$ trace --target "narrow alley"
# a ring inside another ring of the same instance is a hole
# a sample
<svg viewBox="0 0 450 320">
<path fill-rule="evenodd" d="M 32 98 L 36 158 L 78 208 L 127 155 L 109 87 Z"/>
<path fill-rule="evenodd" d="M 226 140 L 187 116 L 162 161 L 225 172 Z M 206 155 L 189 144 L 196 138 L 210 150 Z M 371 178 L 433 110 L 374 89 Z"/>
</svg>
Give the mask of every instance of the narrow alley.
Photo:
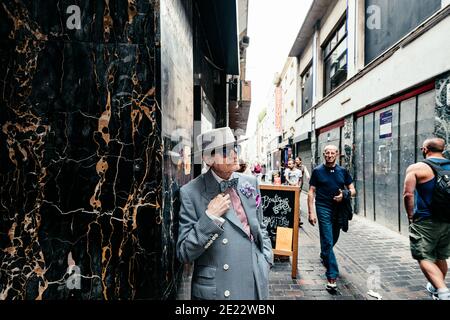
<svg viewBox="0 0 450 320">
<path fill-rule="evenodd" d="M 291 279 L 291 262 L 277 260 L 270 274 L 270 299 L 279 300 L 290 300 L 294 299 L 309 300 L 374 300 L 378 299 L 367 294 L 371 290 L 381 295 L 383 300 L 431 300 L 425 289 L 426 281 L 416 261 L 411 258 L 408 238 L 381 225 L 354 214 L 347 233 L 342 231 L 335 250 L 340 269 L 340 275 L 337 292 L 328 292 L 325 288 L 326 283 L 325 270 L 320 261 L 319 255 L 320 251 L 319 230 L 317 226 L 313 227 L 307 221 L 307 209 L 306 194 L 302 192 L 301 201 L 301 216 L 303 224 L 299 232 L 299 250 L 297 279 Z"/>
</svg>

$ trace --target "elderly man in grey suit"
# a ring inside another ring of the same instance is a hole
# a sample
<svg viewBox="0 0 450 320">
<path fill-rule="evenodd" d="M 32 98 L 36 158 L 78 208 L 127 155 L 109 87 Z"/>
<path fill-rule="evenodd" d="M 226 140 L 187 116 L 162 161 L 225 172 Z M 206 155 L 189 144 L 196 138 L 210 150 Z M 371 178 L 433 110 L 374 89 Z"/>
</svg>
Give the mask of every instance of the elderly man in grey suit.
<svg viewBox="0 0 450 320">
<path fill-rule="evenodd" d="M 210 130 L 197 138 L 197 143 L 202 153 L 202 158 L 208 166 L 209 170 L 181 188 L 180 192 L 181 202 L 179 232 L 177 247 L 177 253 L 180 260 L 185 263 L 194 263 L 191 291 L 192 299 L 256 300 L 268 298 L 268 274 L 273 262 L 271 243 L 263 219 L 260 190 L 256 178 L 235 172 L 240 168 L 238 158 L 238 143 L 229 127 Z"/>
</svg>

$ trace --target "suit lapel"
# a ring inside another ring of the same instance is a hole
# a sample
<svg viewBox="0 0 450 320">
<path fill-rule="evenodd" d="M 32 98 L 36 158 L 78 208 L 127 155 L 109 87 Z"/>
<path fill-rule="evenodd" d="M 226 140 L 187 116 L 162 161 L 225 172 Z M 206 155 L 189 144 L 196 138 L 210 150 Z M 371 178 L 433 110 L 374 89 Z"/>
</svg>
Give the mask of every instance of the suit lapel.
<svg viewBox="0 0 450 320">
<path fill-rule="evenodd" d="M 202 191 L 202 195 L 207 201 L 208 199 L 208 203 L 216 196 L 220 193 L 220 188 L 219 184 L 212 174 L 210 169 L 204 174 L 203 175 L 203 179 L 205 183 L 205 188 L 203 193 Z"/>
</svg>

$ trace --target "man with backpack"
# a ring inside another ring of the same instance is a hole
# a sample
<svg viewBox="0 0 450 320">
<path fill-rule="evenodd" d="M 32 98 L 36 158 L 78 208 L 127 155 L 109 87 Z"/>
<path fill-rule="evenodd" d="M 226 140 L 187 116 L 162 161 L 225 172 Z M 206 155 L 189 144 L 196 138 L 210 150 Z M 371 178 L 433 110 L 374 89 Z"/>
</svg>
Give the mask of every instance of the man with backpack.
<svg viewBox="0 0 450 320">
<path fill-rule="evenodd" d="M 425 160 L 409 166 L 407 170 L 404 185 L 404 203 L 410 224 L 409 229 L 410 245 L 412 257 L 419 262 L 420 268 L 429 282 L 426 287 L 427 290 L 435 300 L 450 300 L 450 292 L 445 283 L 445 278 L 448 268 L 446 260 L 450 257 L 450 161 L 443 157 L 443 153 L 445 149 L 445 140 L 437 138 L 425 140 L 421 149 Z"/>
</svg>

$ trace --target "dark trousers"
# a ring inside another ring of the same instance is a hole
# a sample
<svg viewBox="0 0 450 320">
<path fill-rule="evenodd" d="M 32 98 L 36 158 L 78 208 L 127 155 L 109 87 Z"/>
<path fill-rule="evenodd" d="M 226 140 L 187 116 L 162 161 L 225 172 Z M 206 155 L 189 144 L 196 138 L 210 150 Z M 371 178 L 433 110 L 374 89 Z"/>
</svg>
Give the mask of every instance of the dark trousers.
<svg viewBox="0 0 450 320">
<path fill-rule="evenodd" d="M 333 220 L 333 212 L 332 208 L 326 206 L 322 206 L 316 203 L 316 209 L 319 226 L 321 249 L 321 253 L 320 255 L 326 268 L 326 275 L 328 279 L 336 279 L 339 275 L 339 270 L 336 258 L 333 249 L 334 246 L 338 240 L 340 232 L 340 227 Z"/>
</svg>

